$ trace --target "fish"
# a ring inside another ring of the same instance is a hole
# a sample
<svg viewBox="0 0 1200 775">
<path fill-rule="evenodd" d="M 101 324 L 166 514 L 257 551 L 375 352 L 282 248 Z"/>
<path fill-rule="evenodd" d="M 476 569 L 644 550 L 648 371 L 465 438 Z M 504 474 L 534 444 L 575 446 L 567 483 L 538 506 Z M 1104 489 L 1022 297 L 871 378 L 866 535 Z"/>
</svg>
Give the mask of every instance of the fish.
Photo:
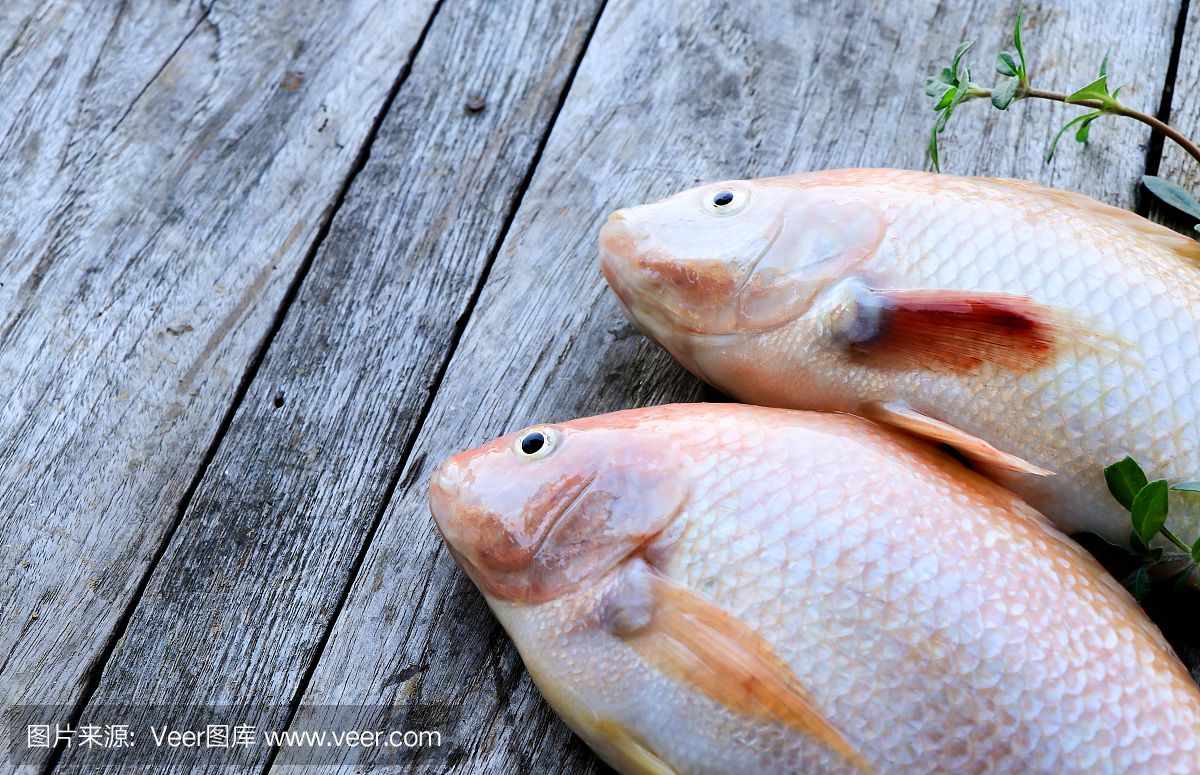
<svg viewBox="0 0 1200 775">
<path fill-rule="evenodd" d="M 1024 501 L 928 442 L 857 416 L 729 404 L 673 404 L 530 427 L 444 460 L 429 479 L 429 509 L 446 546 L 511 637 L 531 677 L 549 704 L 598 755 L 621 773 L 1074 773 L 1200 773 L 1200 692 L 1162 637 L 1129 595 L 1093 559 Z"/>
<path fill-rule="evenodd" d="M 1114 543 L 1129 545 L 1131 515 L 1109 492 L 1103 469 L 1131 455 L 1152 478 L 1178 482 L 1200 477 L 1200 244 L 1132 213 L 1074 193 L 1016 180 L 964 177 L 895 169 L 840 169 L 753 180 L 727 180 L 694 188 L 655 203 L 616 210 L 600 230 L 600 267 L 628 319 L 697 376 L 737 400 L 776 407 L 857 413 L 952 447 L 1070 533 L 1093 532 Z M 1171 525 L 1192 536 L 1200 535 L 1200 497 L 1172 494 Z"/>
</svg>

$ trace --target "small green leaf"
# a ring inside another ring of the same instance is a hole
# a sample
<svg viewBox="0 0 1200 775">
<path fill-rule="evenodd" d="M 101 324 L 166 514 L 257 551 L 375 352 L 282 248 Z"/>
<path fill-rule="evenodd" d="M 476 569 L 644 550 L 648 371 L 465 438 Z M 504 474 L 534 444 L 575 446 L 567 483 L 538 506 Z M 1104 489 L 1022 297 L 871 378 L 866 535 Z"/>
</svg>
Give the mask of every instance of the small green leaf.
<svg viewBox="0 0 1200 775">
<path fill-rule="evenodd" d="M 962 59 L 965 54 L 975 43 L 978 38 L 973 38 L 960 44 L 956 49 L 953 55 L 951 69 L 957 78 L 960 73 L 959 66 Z M 967 80 L 970 78 L 961 78 L 958 80 Z"/>
<path fill-rule="evenodd" d="M 1148 484 L 1137 493 L 1130 508 L 1133 528 L 1147 545 L 1156 536 L 1165 523 L 1168 512 L 1168 496 L 1169 486 L 1166 480 L 1157 480 Z"/>
<path fill-rule="evenodd" d="M 1150 588 L 1149 574 L 1146 567 L 1142 566 L 1131 573 L 1122 580 L 1122 584 L 1133 596 L 1139 602 L 1143 600 L 1148 593 Z"/>
<path fill-rule="evenodd" d="M 1101 113 L 1094 113 L 1089 116 L 1085 117 L 1085 120 L 1081 122 L 1080 126 L 1075 136 L 1075 140 L 1082 144 L 1087 144 L 1089 137 L 1090 127 L 1093 121 L 1101 115 Z"/>
<path fill-rule="evenodd" d="M 1099 76 L 1102 78 L 1106 77 L 1109 58 L 1111 51 L 1107 51 L 1105 56 L 1102 62 L 1099 72 Z"/>
<path fill-rule="evenodd" d="M 1117 501 L 1127 510 L 1131 510 L 1135 496 L 1148 484 L 1148 478 L 1138 463 L 1131 456 L 1127 456 L 1123 459 L 1105 468 L 1104 474 L 1109 490 Z"/>
<path fill-rule="evenodd" d="M 1006 110 L 1012 103 L 1015 97 L 1019 82 L 1016 77 L 1004 79 L 993 91 L 991 97 L 991 101 L 994 107 L 1000 110 Z"/>
<path fill-rule="evenodd" d="M 1010 77 L 1015 77 L 1019 75 L 1019 70 L 1012 54 L 1008 52 L 1002 52 L 997 55 L 996 66 L 996 70 L 1000 75 Z"/>
<path fill-rule="evenodd" d="M 1192 545 L 1190 553 L 1194 561 L 1200 563 L 1200 539 L 1196 539 L 1198 540 Z"/>
<path fill-rule="evenodd" d="M 1188 192 L 1176 183 L 1161 177 L 1148 175 L 1143 177 L 1143 181 L 1147 188 L 1160 199 L 1169 205 L 1190 215 L 1200 219 L 1200 203 Z"/>
<path fill-rule="evenodd" d="M 1049 164 L 1053 159 L 1056 149 L 1058 143 L 1064 133 L 1077 124 L 1084 123 L 1089 124 L 1097 118 L 1108 113 L 1104 110 L 1097 110 L 1097 111 L 1079 116 L 1066 124 L 1056 134 L 1049 145 L 1045 159 L 1045 163 Z"/>
<path fill-rule="evenodd" d="M 1099 102 L 1105 107 L 1114 107 L 1115 101 L 1108 89 L 1106 75 L 1104 75 L 1073 93 L 1066 98 L 1067 103 L 1076 103 L 1088 100 L 1095 100 Z"/>
<path fill-rule="evenodd" d="M 1167 580 L 1172 583 L 1174 589 L 1178 591 L 1186 588 L 1192 574 L 1196 567 L 1195 564 L 1189 563 L 1187 566 L 1169 576 Z"/>
<path fill-rule="evenodd" d="M 949 107 L 954 100 L 957 93 L 957 89 L 950 87 L 941 97 L 935 105 L 934 108 L 935 111 L 942 111 Z"/>
<path fill-rule="evenodd" d="M 938 149 L 938 135 L 940 131 L 938 122 L 935 122 L 931 132 L 928 149 L 931 161 L 935 172 L 941 172 L 940 167 L 940 163 Z"/>
<path fill-rule="evenodd" d="M 955 87 L 957 84 L 955 76 L 953 72 L 950 68 L 943 68 L 937 75 L 929 76 L 926 80 L 926 95 L 938 101 L 948 91 Z"/>
<path fill-rule="evenodd" d="M 1026 59 L 1021 38 L 1021 30 L 1023 19 L 1023 7 L 1019 7 L 1014 26 L 1013 35 L 1013 41 L 1016 52 L 1020 62 L 1019 74 L 1024 78 L 1026 71 Z"/>
<path fill-rule="evenodd" d="M 1181 483 L 1172 486 L 1171 489 L 1175 491 L 1196 492 L 1200 492 L 1200 482 L 1187 482 Z"/>
</svg>

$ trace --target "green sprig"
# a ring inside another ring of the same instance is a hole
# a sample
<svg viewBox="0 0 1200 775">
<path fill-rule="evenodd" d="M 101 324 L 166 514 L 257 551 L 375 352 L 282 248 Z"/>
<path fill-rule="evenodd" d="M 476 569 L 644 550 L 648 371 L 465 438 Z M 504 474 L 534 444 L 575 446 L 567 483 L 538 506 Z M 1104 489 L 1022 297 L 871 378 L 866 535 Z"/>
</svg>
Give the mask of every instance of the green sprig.
<svg viewBox="0 0 1200 775">
<path fill-rule="evenodd" d="M 1164 479 L 1149 481 L 1142 467 L 1130 456 L 1104 468 L 1104 476 L 1111 494 L 1130 514 L 1131 531 L 1129 537 L 1129 548 L 1120 547 L 1094 534 L 1084 534 L 1083 543 L 1109 564 L 1129 568 L 1121 582 L 1141 601 L 1150 589 L 1153 567 L 1161 563 L 1172 567 L 1179 566 L 1167 579 L 1178 587 L 1187 585 L 1200 564 L 1200 538 L 1190 545 L 1183 542 L 1167 525 L 1170 514 L 1169 492 L 1200 492 L 1200 482 L 1188 482 L 1171 485 Z M 1167 551 L 1155 540 L 1160 536 L 1177 551 Z"/>
<path fill-rule="evenodd" d="M 1053 160 L 1062 137 L 1073 128 L 1075 141 L 1081 144 L 1089 143 L 1092 124 L 1102 116 L 1117 115 L 1138 120 L 1169 137 L 1200 162 L 1200 147 L 1179 132 L 1156 117 L 1126 106 L 1118 100 L 1121 88 L 1109 89 L 1109 55 L 1104 56 L 1097 79 L 1071 93 L 1049 91 L 1036 88 L 1031 84 L 1026 53 L 1022 41 L 1023 10 L 1019 8 L 1012 32 L 1013 51 L 998 52 L 994 67 L 1000 79 L 991 90 L 972 82 L 965 56 L 975 42 L 974 38 L 955 49 L 950 66 L 927 79 L 926 90 L 936 116 L 929 138 L 929 154 L 934 170 L 941 172 L 939 139 L 958 106 L 965 101 L 986 97 L 996 109 L 1008 111 L 1016 101 L 1028 99 L 1045 99 L 1088 108 L 1089 112 L 1071 119 L 1053 136 L 1044 158 L 1047 164 Z M 1179 185 L 1149 175 L 1145 180 L 1148 190 L 1172 206 L 1200 219 L 1200 203 Z"/>
</svg>

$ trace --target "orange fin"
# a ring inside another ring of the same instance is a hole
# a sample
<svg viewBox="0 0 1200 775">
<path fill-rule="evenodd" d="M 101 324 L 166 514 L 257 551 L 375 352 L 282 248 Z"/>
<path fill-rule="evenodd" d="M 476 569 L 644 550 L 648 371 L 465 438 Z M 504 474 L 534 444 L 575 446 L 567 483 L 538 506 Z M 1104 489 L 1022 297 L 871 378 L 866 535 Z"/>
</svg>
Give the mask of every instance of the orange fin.
<svg viewBox="0 0 1200 775">
<path fill-rule="evenodd" d="M 957 372 L 973 372 L 986 363 L 1022 372 L 1035 370 L 1051 363 L 1063 330 L 1054 311 L 1027 297 L 1007 294 L 940 290 L 878 290 L 862 288 L 856 300 L 853 323 L 842 332 L 847 346 L 857 355 L 883 365 Z"/>
<path fill-rule="evenodd" d="M 947 444 L 974 462 L 1010 471 L 1041 476 L 1053 476 L 1054 472 L 1039 467 L 1017 456 L 1001 451 L 987 442 L 945 422 L 929 417 L 903 402 L 878 403 L 872 402 L 862 406 L 862 414 L 869 418 L 934 442 Z"/>
<path fill-rule="evenodd" d="M 873 773 L 873 769 L 813 703 L 789 666 L 775 652 L 770 643 L 728 612 L 644 566 L 651 615 L 648 623 L 622 636 L 641 656 L 664 673 L 744 715 L 789 726 L 825 746 L 865 773 Z"/>
</svg>

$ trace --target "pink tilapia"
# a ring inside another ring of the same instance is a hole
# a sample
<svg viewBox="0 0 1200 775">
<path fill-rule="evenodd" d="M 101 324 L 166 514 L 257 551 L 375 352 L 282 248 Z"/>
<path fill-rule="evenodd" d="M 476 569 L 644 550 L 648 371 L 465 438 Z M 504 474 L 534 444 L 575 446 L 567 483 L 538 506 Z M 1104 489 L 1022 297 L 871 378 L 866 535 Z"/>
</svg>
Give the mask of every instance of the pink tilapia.
<svg viewBox="0 0 1200 775">
<path fill-rule="evenodd" d="M 653 204 L 617 211 L 600 232 L 602 270 L 632 321 L 700 377 L 740 400 L 772 406 L 857 412 L 954 446 L 1070 532 L 1089 530 L 1121 543 L 1129 538 L 1129 516 L 1107 491 L 1102 469 L 1130 453 L 1157 479 L 1200 478 L 1200 244 L 1133 214 L 1077 195 L 1018 181 L 957 177 L 899 170 L 852 169 L 707 185 Z M 1190 537 L 1200 533 L 1200 502 L 1179 497 L 1172 516 Z"/>
<path fill-rule="evenodd" d="M 527 429 L 443 462 L 431 481 L 430 510 L 453 555 L 486 597 L 548 702 L 599 755 L 623 773 L 1116 773 L 1200 773 L 1200 693 L 1140 608 L 1095 562 L 1017 497 L 915 438 L 852 416 L 697 403 L 641 409 Z"/>
</svg>

